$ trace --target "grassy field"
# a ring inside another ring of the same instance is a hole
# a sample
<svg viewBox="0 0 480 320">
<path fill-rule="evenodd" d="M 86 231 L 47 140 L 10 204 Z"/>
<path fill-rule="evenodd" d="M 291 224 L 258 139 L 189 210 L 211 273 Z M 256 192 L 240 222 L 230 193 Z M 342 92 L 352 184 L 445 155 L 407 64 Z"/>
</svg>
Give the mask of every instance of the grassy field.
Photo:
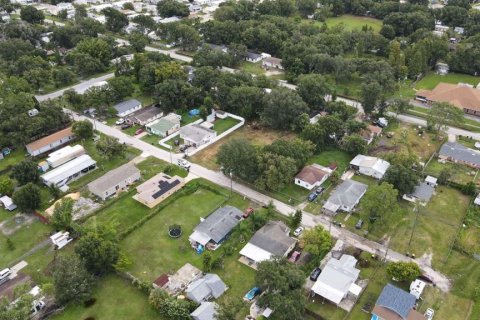
<svg viewBox="0 0 480 320">
<path fill-rule="evenodd" d="M 257 63 L 255 63 L 244 61 L 238 68 L 238 69 L 244 71 L 244 72 L 256 75 L 264 75 L 265 73 L 265 69 L 262 68 L 261 62 Z"/>
<path fill-rule="evenodd" d="M 218 119 L 213 122 L 214 125 L 213 130 L 214 130 L 218 133 L 216 134 L 219 135 L 231 128 L 240 122 L 239 120 L 229 117 L 228 117 L 224 119 Z"/>
<path fill-rule="evenodd" d="M 477 77 L 465 74 L 455 73 L 450 73 L 446 75 L 439 75 L 433 72 L 430 72 L 424 77 L 416 83 L 415 88 L 418 89 L 426 89 L 431 90 L 435 88 L 440 82 L 456 84 L 461 82 L 462 83 L 467 83 L 476 86 L 480 81 L 480 77 Z"/>
<path fill-rule="evenodd" d="M 343 24 L 346 30 L 360 30 L 366 25 L 374 30 L 374 31 L 379 32 L 382 26 L 382 21 L 377 19 L 367 17 L 363 17 L 350 15 L 343 15 L 341 16 L 328 18 L 325 22 L 327 26 L 331 28 L 341 24 Z"/>
<path fill-rule="evenodd" d="M 452 176 L 449 180 L 455 182 L 462 184 L 465 184 L 469 182 L 473 181 L 474 177 L 477 172 L 475 169 L 459 164 L 452 163 L 448 162 L 444 163 L 440 163 L 437 159 L 432 159 L 424 171 L 425 173 L 433 176 L 438 177 L 443 170 L 447 169 L 451 172 Z"/>
<path fill-rule="evenodd" d="M 12 152 L 1 160 L 0 161 L 0 171 L 7 170 L 23 160 L 25 157 L 26 151 L 22 148 L 18 148 Z"/>
<path fill-rule="evenodd" d="M 349 166 L 349 164 L 353 157 L 349 154 L 341 150 L 337 149 L 328 149 L 318 154 L 314 155 L 307 163 L 312 164 L 316 163 L 324 166 L 328 166 L 331 164 L 337 164 L 337 170 L 340 174 L 344 172 Z"/>
</svg>

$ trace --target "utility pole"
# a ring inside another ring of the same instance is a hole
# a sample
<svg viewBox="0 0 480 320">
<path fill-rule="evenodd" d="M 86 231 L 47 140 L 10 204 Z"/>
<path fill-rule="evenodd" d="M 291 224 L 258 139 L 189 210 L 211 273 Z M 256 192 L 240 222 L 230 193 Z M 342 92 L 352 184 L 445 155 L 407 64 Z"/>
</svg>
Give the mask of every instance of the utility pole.
<svg viewBox="0 0 480 320">
<path fill-rule="evenodd" d="M 229 174 L 230 176 L 230 183 L 231 181 L 230 188 L 230 198 L 232 197 L 233 193 L 233 172 L 231 169 Z"/>
</svg>

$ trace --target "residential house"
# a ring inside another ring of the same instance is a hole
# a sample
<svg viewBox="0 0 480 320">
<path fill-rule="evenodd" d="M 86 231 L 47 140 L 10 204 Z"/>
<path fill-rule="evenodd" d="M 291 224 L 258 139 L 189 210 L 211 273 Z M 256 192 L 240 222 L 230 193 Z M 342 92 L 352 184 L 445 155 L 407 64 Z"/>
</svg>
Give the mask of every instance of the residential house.
<svg viewBox="0 0 480 320">
<path fill-rule="evenodd" d="M 185 126 L 180 129 L 180 138 L 183 139 L 186 145 L 195 147 L 196 148 L 208 143 L 214 140 L 217 135 L 216 131 L 197 124 L 192 124 L 194 125 L 189 125 Z"/>
<path fill-rule="evenodd" d="M 426 320 L 425 316 L 415 310 L 416 306 L 416 297 L 413 295 L 405 291 L 390 284 L 387 284 L 383 289 L 375 304 L 375 306 L 372 312 L 372 320 Z"/>
<path fill-rule="evenodd" d="M 138 201 L 150 208 L 153 208 L 175 192 L 183 187 L 185 183 L 184 179 L 178 176 L 171 177 L 164 173 L 159 173 L 150 179 L 140 185 L 136 187 L 137 193 L 133 198 Z"/>
<path fill-rule="evenodd" d="M 113 107 L 117 112 L 117 116 L 120 117 L 124 117 L 142 108 L 142 106 L 141 102 L 135 99 L 131 99 L 119 103 L 113 106 Z"/>
<path fill-rule="evenodd" d="M 133 163 L 128 163 L 119 167 L 108 172 L 101 177 L 93 181 L 87 185 L 89 191 L 98 197 L 104 200 L 126 189 L 133 183 L 141 178 L 140 172 Z"/>
<path fill-rule="evenodd" d="M 437 185 L 437 179 L 431 176 L 427 176 L 424 181 L 417 185 L 412 193 L 403 195 L 403 199 L 412 202 L 417 202 L 425 206 L 430 200 L 434 193 L 435 189 Z"/>
<path fill-rule="evenodd" d="M 144 126 L 162 117 L 163 113 L 160 108 L 159 108 L 155 106 L 149 106 L 136 111 L 131 114 L 127 116 L 126 121 L 130 123 L 137 124 L 141 126 Z"/>
<path fill-rule="evenodd" d="M 254 63 L 258 63 L 258 62 L 262 61 L 262 55 L 251 51 L 247 51 L 247 56 L 246 54 L 245 60 L 248 62 Z"/>
<path fill-rule="evenodd" d="M 232 206 L 225 206 L 216 210 L 203 220 L 194 228 L 194 232 L 189 236 L 189 240 L 194 248 L 196 248 L 200 245 L 215 250 L 228 236 L 236 225 L 240 223 L 243 213 L 242 211 Z"/>
<path fill-rule="evenodd" d="M 180 130 L 180 126 L 181 116 L 171 113 L 170 114 L 162 118 L 156 120 L 146 125 L 146 130 L 148 133 L 164 137 L 168 136 Z"/>
<path fill-rule="evenodd" d="M 355 283 L 359 276 L 360 270 L 355 267 L 357 260 L 352 256 L 343 254 L 339 260 L 332 258 L 328 261 L 311 289 L 314 294 L 322 297 L 332 302 L 337 305 L 350 294 L 357 298 L 361 292 L 362 288 Z"/>
<path fill-rule="evenodd" d="M 163 274 L 159 277 L 153 282 L 153 287 L 163 289 L 171 295 L 176 295 L 182 293 L 187 287 L 191 283 L 202 276 L 202 271 L 189 263 L 186 263 L 172 275 Z"/>
<path fill-rule="evenodd" d="M 217 304 L 213 302 L 207 302 L 209 301 L 205 302 L 202 302 L 198 308 L 193 311 L 190 315 L 191 316 L 193 320 L 215 320 L 216 318 L 217 310 L 216 312 L 217 306 Z"/>
<path fill-rule="evenodd" d="M 328 178 L 333 171 L 329 168 L 327 168 L 317 164 L 313 164 L 304 167 L 294 178 L 295 184 L 304 188 L 310 190 L 323 184 Z"/>
<path fill-rule="evenodd" d="M 367 185 L 353 180 L 346 180 L 339 184 L 335 189 L 330 195 L 327 201 L 324 205 L 322 209 L 326 214 L 336 215 L 340 211 L 351 212 L 358 203 L 365 193 L 368 187 Z"/>
<path fill-rule="evenodd" d="M 213 298 L 217 299 L 228 289 L 227 285 L 224 283 L 218 275 L 214 274 L 207 273 L 205 276 L 190 283 L 185 291 L 187 298 L 197 303 L 203 302 Z"/>
<path fill-rule="evenodd" d="M 416 93 L 416 100 L 429 104 L 436 102 L 447 102 L 461 109 L 466 113 L 471 115 L 480 116 L 480 90 L 471 87 L 466 85 L 444 83 L 440 83 L 432 90 L 418 90 Z"/>
<path fill-rule="evenodd" d="M 268 221 L 264 226 L 257 231 L 246 245 L 241 249 L 240 254 L 242 257 L 240 261 L 245 263 L 255 269 L 260 262 L 268 260 L 274 257 L 286 257 L 294 248 L 297 241 L 289 236 L 290 229 L 282 221 Z"/>
<path fill-rule="evenodd" d="M 37 156 L 39 155 L 55 149 L 69 142 L 74 139 L 74 135 L 71 126 L 67 128 L 59 131 L 55 133 L 30 143 L 26 145 L 27 152 L 32 156 Z"/>
<path fill-rule="evenodd" d="M 382 128 L 378 126 L 370 125 L 368 125 L 366 129 L 362 130 L 361 130 L 360 134 L 362 138 L 366 141 L 368 145 L 372 143 L 375 138 L 381 135 L 382 131 Z"/>
<path fill-rule="evenodd" d="M 80 145 L 71 146 L 69 145 L 49 154 L 46 161 L 50 167 L 55 168 L 59 166 L 84 154 L 85 154 L 85 149 Z"/>
<path fill-rule="evenodd" d="M 84 154 L 40 176 L 42 180 L 45 185 L 49 186 L 53 185 L 57 187 L 61 187 L 95 169 L 96 167 L 96 161 L 92 159 L 89 155 Z"/>
<path fill-rule="evenodd" d="M 441 147 L 438 154 L 438 158 L 440 162 L 448 161 L 465 165 L 476 169 L 480 169 L 480 152 L 466 147 L 461 144 L 454 142 L 446 142 Z"/>
<path fill-rule="evenodd" d="M 0 198 L 0 205 L 4 207 L 4 209 L 8 211 L 12 211 L 16 209 L 17 207 L 14 203 L 12 199 L 12 198 L 8 197 L 10 196 L 5 195 L 1 197 Z"/>
<path fill-rule="evenodd" d="M 363 155 L 357 155 L 350 163 L 350 167 L 361 174 L 372 177 L 376 179 L 382 179 L 384 175 L 388 169 L 390 165 L 390 163 L 382 159 L 376 157 L 372 157 Z"/>
<path fill-rule="evenodd" d="M 283 70 L 284 69 L 282 65 L 282 59 L 277 58 L 273 57 L 268 57 L 263 59 L 262 66 L 265 68 L 271 68 Z"/>
<path fill-rule="evenodd" d="M 460 35 L 463 35 L 465 31 L 466 30 L 462 27 L 455 27 L 454 30 L 454 32 Z"/>
</svg>

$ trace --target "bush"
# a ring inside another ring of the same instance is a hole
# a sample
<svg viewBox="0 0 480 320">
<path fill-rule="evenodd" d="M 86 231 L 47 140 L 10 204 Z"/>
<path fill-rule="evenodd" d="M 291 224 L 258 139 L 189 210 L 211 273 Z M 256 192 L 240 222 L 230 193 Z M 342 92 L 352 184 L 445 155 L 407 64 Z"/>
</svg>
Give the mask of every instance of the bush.
<svg viewBox="0 0 480 320">
<path fill-rule="evenodd" d="M 92 306 L 96 303 L 96 299 L 94 298 L 93 298 L 86 300 L 84 303 L 84 307 L 87 308 L 91 307 Z"/>
</svg>

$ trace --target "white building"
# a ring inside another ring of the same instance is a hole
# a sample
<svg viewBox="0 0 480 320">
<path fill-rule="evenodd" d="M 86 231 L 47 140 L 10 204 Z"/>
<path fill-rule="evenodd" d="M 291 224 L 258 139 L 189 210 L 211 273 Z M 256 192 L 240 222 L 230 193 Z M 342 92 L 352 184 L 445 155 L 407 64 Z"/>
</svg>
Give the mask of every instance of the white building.
<svg viewBox="0 0 480 320">
<path fill-rule="evenodd" d="M 79 157 L 64 164 L 42 175 L 41 178 L 44 183 L 49 186 L 54 185 L 58 187 L 61 187 L 91 171 L 96 168 L 96 161 L 92 159 L 89 155 L 84 154 Z"/>
<path fill-rule="evenodd" d="M 390 165 L 390 163 L 386 161 L 376 157 L 372 157 L 363 155 L 357 155 L 350 163 L 350 167 L 361 174 L 372 177 L 376 179 L 382 179 Z"/>
<path fill-rule="evenodd" d="M 47 152 L 67 143 L 74 139 L 74 135 L 71 127 L 64 129 L 45 137 L 30 143 L 26 145 L 27 152 L 32 156 L 37 156 Z"/>
<path fill-rule="evenodd" d="M 214 140 L 216 136 L 216 131 L 209 129 L 197 124 L 192 124 L 194 125 L 190 125 L 180 128 L 180 138 L 184 140 L 186 145 L 193 146 L 195 148 L 208 143 Z"/>
<path fill-rule="evenodd" d="M 300 186 L 309 190 L 310 190 L 323 184 L 328 178 L 333 171 L 329 168 L 316 164 L 306 166 L 295 176 L 294 180 L 296 185 Z"/>
<path fill-rule="evenodd" d="M 58 249 L 60 249 L 67 245 L 67 244 L 73 240 L 74 239 L 70 237 L 69 232 L 65 231 L 66 232 L 58 232 L 51 236 L 50 237 L 50 238 L 52 242 L 57 248 Z"/>
<path fill-rule="evenodd" d="M 16 209 L 17 207 L 13 202 L 13 201 L 9 196 L 3 195 L 5 196 L 0 197 L 0 205 L 1 205 L 6 209 L 4 210 L 12 211 Z"/>
<path fill-rule="evenodd" d="M 74 146 L 66 146 L 54 152 L 49 154 L 47 159 L 46 160 L 50 167 L 55 168 L 71 160 L 84 154 L 85 154 L 85 149 L 80 145 L 76 145 Z"/>
<path fill-rule="evenodd" d="M 118 193 L 127 188 L 133 183 L 141 178 L 140 172 L 132 163 L 127 163 L 115 169 L 108 172 L 104 175 L 88 184 L 88 189 L 94 194 L 103 200 L 107 199 L 109 197 Z"/>
<path fill-rule="evenodd" d="M 117 112 L 117 116 L 120 117 L 124 117 L 142 108 L 142 106 L 141 102 L 135 99 L 129 99 L 131 100 L 124 101 L 113 106 L 113 107 Z"/>
<path fill-rule="evenodd" d="M 330 195 L 327 201 L 324 205 L 322 209 L 326 214 L 336 215 L 339 211 L 350 212 L 353 210 L 365 193 L 368 188 L 369 187 L 365 184 L 350 179 L 346 180 L 336 187 L 334 191 Z"/>
</svg>

